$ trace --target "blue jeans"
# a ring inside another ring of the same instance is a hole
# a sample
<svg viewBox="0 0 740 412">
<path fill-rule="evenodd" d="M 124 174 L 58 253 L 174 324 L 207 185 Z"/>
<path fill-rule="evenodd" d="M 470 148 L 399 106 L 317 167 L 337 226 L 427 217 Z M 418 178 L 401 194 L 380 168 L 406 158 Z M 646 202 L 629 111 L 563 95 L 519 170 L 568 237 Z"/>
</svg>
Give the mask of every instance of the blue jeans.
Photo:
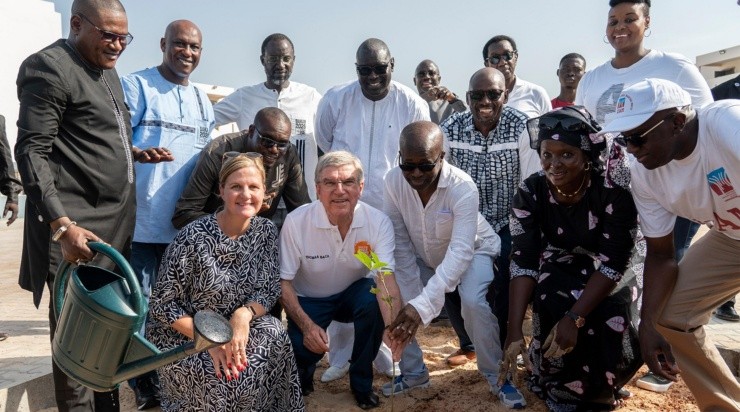
<svg viewBox="0 0 740 412">
<path fill-rule="evenodd" d="M 132 248 L 130 260 L 130 264 L 138 280 L 145 299 L 148 304 L 152 289 L 156 283 L 158 271 L 163 256 L 168 244 L 152 243 L 132 242 Z M 132 389 L 136 388 L 136 377 L 128 380 L 129 385 Z M 142 375 L 142 377 L 149 377 L 151 380 L 157 371 L 152 371 Z M 140 335 L 144 336 L 146 322 L 144 322 L 140 331 Z"/>
<path fill-rule="evenodd" d="M 297 297 L 302 309 L 318 326 L 325 330 L 333 320 L 353 323 L 355 333 L 349 372 L 351 389 L 355 392 L 366 393 L 372 391 L 373 372 L 372 363 L 376 356 L 382 341 L 382 336 L 385 326 L 377 300 L 376 295 L 370 293 L 370 289 L 375 286 L 375 282 L 367 277 L 355 282 L 342 292 L 324 298 Z M 288 331 L 293 347 L 298 368 L 310 371 L 315 370 L 315 365 L 325 355 L 314 353 L 305 347 L 303 341 L 303 333 L 295 322 L 289 317 L 288 322 Z"/>
</svg>

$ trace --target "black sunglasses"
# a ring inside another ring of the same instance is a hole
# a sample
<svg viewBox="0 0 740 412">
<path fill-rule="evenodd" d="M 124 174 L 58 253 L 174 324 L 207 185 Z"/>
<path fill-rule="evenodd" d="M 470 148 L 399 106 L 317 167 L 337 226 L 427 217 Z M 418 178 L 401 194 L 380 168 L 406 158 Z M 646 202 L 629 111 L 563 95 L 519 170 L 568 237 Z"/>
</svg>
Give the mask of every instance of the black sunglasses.
<svg viewBox="0 0 740 412">
<path fill-rule="evenodd" d="M 384 64 L 372 66 L 372 65 L 356 65 L 356 69 L 358 74 L 362 76 L 368 76 L 373 72 L 378 75 L 386 74 L 388 70 L 389 64 Z"/>
<path fill-rule="evenodd" d="M 504 93 L 504 91 L 500 90 L 472 90 L 467 92 L 467 95 L 471 100 L 478 101 L 482 100 L 484 96 L 487 96 L 489 100 L 494 101 L 499 100 Z"/>
<path fill-rule="evenodd" d="M 117 39 L 124 47 L 130 44 L 133 40 L 133 35 L 129 33 L 123 35 L 103 30 L 98 27 L 89 19 L 85 15 L 81 13 L 77 13 L 78 17 L 79 16 L 90 24 L 101 34 L 101 38 L 105 41 L 109 43 L 114 43 Z"/>
<path fill-rule="evenodd" d="M 418 164 L 404 163 L 400 163 L 399 166 L 400 169 L 405 172 L 410 172 L 418 168 L 422 172 L 428 172 L 434 169 L 444 154 L 440 154 L 440 156 L 432 163 Z M 399 155 L 400 157 L 400 152 Z"/>
<path fill-rule="evenodd" d="M 514 59 L 516 55 L 517 51 L 513 51 L 511 52 L 507 52 L 501 55 L 493 55 L 485 59 L 487 61 L 491 64 L 495 65 L 497 64 L 502 60 L 508 62 Z"/>
<path fill-rule="evenodd" d="M 639 147 L 645 144 L 646 140 L 646 136 L 654 130 L 668 119 L 671 116 L 675 113 L 671 113 L 662 119 L 646 131 L 640 134 L 636 134 L 626 135 L 620 134 L 614 137 L 614 141 L 621 146 L 626 147 L 628 143 L 636 147 Z"/>
<path fill-rule="evenodd" d="M 542 117 L 539 118 L 538 127 L 543 130 L 554 130 L 559 129 L 565 131 L 577 131 L 587 129 L 589 129 L 589 125 L 580 119 L 568 117 L 564 118 Z"/>
<path fill-rule="evenodd" d="M 267 149 L 271 149 L 277 146 L 279 151 L 286 151 L 289 146 L 290 146 L 291 142 L 283 142 L 277 141 L 268 137 L 263 136 L 256 127 L 254 129 L 257 137 L 261 145 L 262 146 Z"/>
</svg>

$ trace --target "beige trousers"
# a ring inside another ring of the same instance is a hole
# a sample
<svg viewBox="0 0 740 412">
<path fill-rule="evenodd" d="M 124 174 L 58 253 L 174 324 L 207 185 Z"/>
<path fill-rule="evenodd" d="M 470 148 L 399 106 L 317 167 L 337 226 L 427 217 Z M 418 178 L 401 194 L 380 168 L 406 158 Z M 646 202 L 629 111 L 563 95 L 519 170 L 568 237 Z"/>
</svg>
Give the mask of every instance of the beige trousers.
<svg viewBox="0 0 740 412">
<path fill-rule="evenodd" d="M 679 264 L 679 272 L 676 284 L 659 321 L 658 330 L 670 343 L 681 371 L 681 376 L 695 397 L 701 411 L 740 411 L 740 386 L 714 344 L 706 335 L 703 325 L 709 322 L 712 312 L 715 308 L 740 292 L 740 240 L 734 240 L 722 234 L 712 230 L 690 247 Z"/>
</svg>

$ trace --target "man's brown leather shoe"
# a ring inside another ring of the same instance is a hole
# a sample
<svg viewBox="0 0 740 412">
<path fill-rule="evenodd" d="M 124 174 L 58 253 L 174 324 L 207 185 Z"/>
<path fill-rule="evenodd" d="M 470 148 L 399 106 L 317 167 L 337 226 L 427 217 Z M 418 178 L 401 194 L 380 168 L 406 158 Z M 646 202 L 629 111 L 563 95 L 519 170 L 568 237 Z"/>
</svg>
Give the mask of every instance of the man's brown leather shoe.
<svg viewBox="0 0 740 412">
<path fill-rule="evenodd" d="M 471 361 L 476 361 L 476 354 L 474 351 L 470 351 L 462 349 L 458 349 L 458 350 L 449 355 L 446 360 L 447 364 L 451 367 L 455 367 L 463 365 Z"/>
</svg>

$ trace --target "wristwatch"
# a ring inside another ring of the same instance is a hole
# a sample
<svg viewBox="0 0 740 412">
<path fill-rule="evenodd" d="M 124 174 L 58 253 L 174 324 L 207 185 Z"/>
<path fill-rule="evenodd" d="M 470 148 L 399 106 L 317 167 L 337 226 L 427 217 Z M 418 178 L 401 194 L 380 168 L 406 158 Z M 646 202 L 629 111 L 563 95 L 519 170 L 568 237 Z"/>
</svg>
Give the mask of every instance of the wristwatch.
<svg viewBox="0 0 740 412">
<path fill-rule="evenodd" d="M 244 305 L 244 307 L 248 309 L 251 313 L 252 315 L 252 319 L 255 319 L 257 316 L 256 311 L 253 306 L 249 305 Z"/>
<path fill-rule="evenodd" d="M 566 316 L 573 320 L 577 328 L 582 328 L 585 324 L 585 318 L 584 318 L 569 310 L 565 312 Z"/>
</svg>

